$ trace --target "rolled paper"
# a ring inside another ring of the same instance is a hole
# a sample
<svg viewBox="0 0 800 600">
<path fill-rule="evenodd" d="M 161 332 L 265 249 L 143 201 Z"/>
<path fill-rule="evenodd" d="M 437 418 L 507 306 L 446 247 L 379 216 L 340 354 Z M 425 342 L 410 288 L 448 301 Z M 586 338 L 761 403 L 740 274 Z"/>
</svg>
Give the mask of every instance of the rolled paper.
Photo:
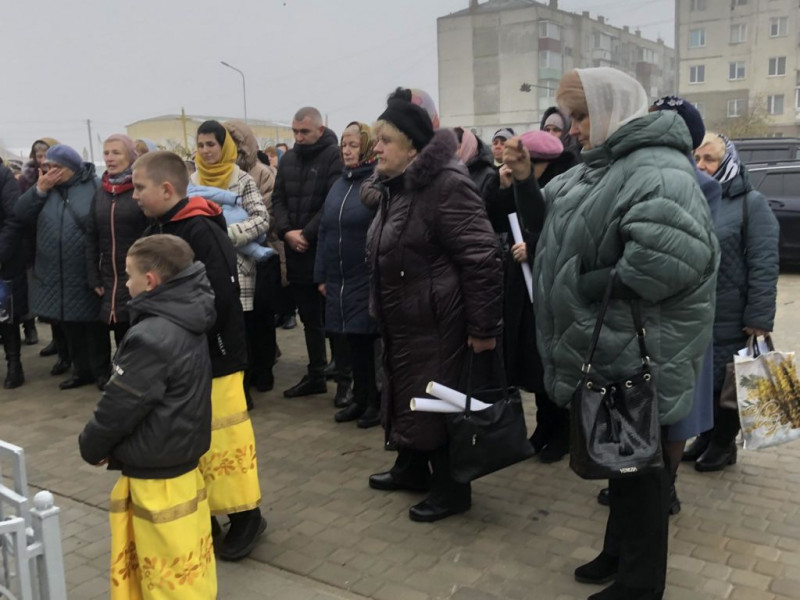
<svg viewBox="0 0 800 600">
<path fill-rule="evenodd" d="M 522 235 L 517 213 L 512 213 L 508 215 L 509 223 L 515 244 L 522 243 L 524 242 Z M 533 284 L 531 267 L 528 261 L 520 263 L 523 274 L 530 301 L 533 303 L 533 299 L 532 288 Z"/>
<path fill-rule="evenodd" d="M 412 411 L 436 413 L 457 413 L 462 412 L 459 408 L 447 402 L 438 399 L 422 398 L 412 398 L 410 402 L 410 407 Z"/>
<path fill-rule="evenodd" d="M 457 408 L 459 412 L 464 410 L 466 406 L 466 395 L 441 384 L 434 382 L 429 382 L 426 388 L 427 393 Z M 477 411 L 484 410 L 492 405 L 484 402 L 483 402 L 473 397 L 471 400 L 470 405 L 472 411 Z"/>
</svg>

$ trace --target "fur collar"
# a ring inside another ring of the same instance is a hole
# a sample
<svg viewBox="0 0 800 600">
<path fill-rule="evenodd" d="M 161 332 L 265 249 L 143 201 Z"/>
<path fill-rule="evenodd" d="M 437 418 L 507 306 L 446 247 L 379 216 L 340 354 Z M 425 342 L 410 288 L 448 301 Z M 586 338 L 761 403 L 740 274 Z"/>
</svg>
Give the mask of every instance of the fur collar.
<svg viewBox="0 0 800 600">
<path fill-rule="evenodd" d="M 455 155 L 458 145 L 455 133 L 449 129 L 440 129 L 434 135 L 430 143 L 426 145 L 417 157 L 405 171 L 405 187 L 410 190 L 415 190 L 423 188 L 431 184 L 444 168 L 453 168 L 460 171 L 466 175 L 466 169 L 457 162 Z"/>
</svg>

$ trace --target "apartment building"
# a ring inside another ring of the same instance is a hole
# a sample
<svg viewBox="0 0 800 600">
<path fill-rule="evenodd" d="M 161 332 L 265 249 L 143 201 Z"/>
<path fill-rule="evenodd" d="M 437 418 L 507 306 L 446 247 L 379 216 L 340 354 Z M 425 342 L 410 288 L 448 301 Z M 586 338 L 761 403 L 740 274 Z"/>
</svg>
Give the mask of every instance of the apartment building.
<svg viewBox="0 0 800 600">
<path fill-rule="evenodd" d="M 675 91 L 675 52 L 661 40 L 652 41 L 642 37 L 641 32 L 612 26 L 600 14 L 592 18 L 589 12 L 575 13 L 558 9 L 558 0 L 539 2 L 531 0 L 490 0 L 481 3 L 471 0 L 465 10 L 438 18 L 439 113 L 443 125 L 470 127 L 486 140 L 499 126 L 510 126 L 519 131 L 538 128 L 541 113 L 555 102 L 555 92 L 562 74 L 576 67 L 609 66 L 625 71 L 639 80 L 653 99 Z"/>
<path fill-rule="evenodd" d="M 676 0 L 676 41 L 678 61 L 678 84 L 680 95 L 695 103 L 709 126 L 724 132 L 746 122 L 763 123 L 769 135 L 800 136 L 800 0 Z"/>
</svg>

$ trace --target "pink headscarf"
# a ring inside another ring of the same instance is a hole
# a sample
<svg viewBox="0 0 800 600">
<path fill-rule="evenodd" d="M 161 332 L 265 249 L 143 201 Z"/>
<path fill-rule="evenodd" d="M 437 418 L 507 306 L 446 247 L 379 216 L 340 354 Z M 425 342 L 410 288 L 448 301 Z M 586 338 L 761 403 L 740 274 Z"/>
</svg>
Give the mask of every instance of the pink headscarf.
<svg viewBox="0 0 800 600">
<path fill-rule="evenodd" d="M 458 156 L 462 163 L 466 164 L 477 155 L 478 147 L 478 141 L 475 135 L 468 129 L 462 128 L 463 132 L 460 149 L 458 151 Z"/>
<path fill-rule="evenodd" d="M 110 142 L 114 141 L 121 142 L 125 148 L 128 154 L 131 164 L 135 161 L 138 157 L 133 140 L 126 135 L 122 134 L 111 134 L 104 142 L 104 144 Z"/>
</svg>

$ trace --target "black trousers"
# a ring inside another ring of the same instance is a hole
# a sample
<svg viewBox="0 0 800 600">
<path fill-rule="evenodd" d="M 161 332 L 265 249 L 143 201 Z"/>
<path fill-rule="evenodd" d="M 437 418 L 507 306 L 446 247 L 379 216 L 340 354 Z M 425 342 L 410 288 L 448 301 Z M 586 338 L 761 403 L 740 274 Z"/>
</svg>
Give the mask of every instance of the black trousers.
<svg viewBox="0 0 800 600">
<path fill-rule="evenodd" d="M 542 429 L 545 443 L 558 439 L 569 441 L 570 414 L 569 410 L 558 406 L 552 401 L 546 393 L 542 392 L 536 392 L 535 397 L 535 401 L 537 408 L 536 416 L 537 430 Z"/>
<path fill-rule="evenodd" d="M 379 404 L 375 358 L 375 335 L 363 334 L 347 334 L 346 339 L 352 366 L 353 394 L 354 401 L 358 406 L 365 408 L 372 404 Z"/>
<path fill-rule="evenodd" d="M 308 368 L 308 375 L 313 378 L 324 378 L 324 370 L 327 363 L 327 357 L 324 326 L 324 298 L 319 292 L 315 284 L 301 284 L 291 283 L 291 289 L 294 300 L 297 306 L 299 315 L 304 327 L 306 347 L 309 361 Z"/>
<path fill-rule="evenodd" d="M 430 487 L 429 499 L 441 506 L 460 505 L 471 503 L 471 485 L 456 482 L 450 474 L 449 447 L 446 445 L 432 451 L 420 451 L 402 447 L 398 449 L 396 461 L 390 471 L 396 481 L 408 483 L 415 487 L 426 487 L 429 483 Z"/>
<path fill-rule="evenodd" d="M 329 333 L 328 336 L 330 341 L 332 356 L 334 360 L 336 368 L 334 378 L 337 384 L 350 384 L 353 380 L 353 352 L 350 341 L 350 336 L 339 333 Z"/>
<path fill-rule="evenodd" d="M 665 459 L 665 467 L 659 470 L 631 477 L 609 480 L 610 508 L 604 542 L 604 552 L 619 558 L 619 567 L 616 581 L 627 587 L 650 589 L 659 594 L 665 589 L 668 545 L 670 476 L 667 455 L 662 449 Z M 662 427 L 662 440 L 666 440 L 666 429 Z"/>
<path fill-rule="evenodd" d="M 74 375 L 88 381 L 94 381 L 98 379 L 107 379 L 110 375 L 110 342 L 107 324 L 100 322 L 79 322 L 61 321 L 60 326 L 64 334 L 72 363 Z"/>
<path fill-rule="evenodd" d="M 57 321 L 50 322 L 53 342 L 54 341 L 58 354 L 59 360 L 67 362 L 71 362 L 71 355 L 70 355 L 68 342 L 61 322 Z"/>
</svg>

